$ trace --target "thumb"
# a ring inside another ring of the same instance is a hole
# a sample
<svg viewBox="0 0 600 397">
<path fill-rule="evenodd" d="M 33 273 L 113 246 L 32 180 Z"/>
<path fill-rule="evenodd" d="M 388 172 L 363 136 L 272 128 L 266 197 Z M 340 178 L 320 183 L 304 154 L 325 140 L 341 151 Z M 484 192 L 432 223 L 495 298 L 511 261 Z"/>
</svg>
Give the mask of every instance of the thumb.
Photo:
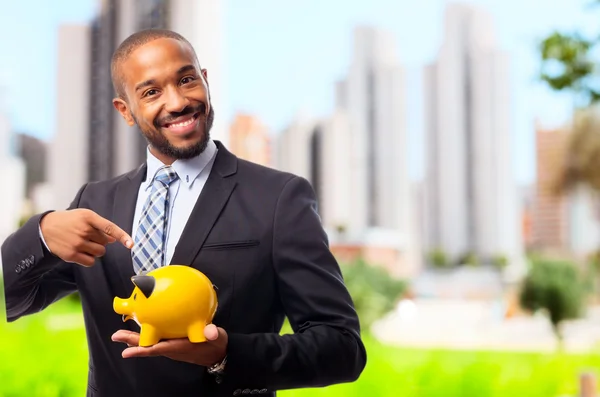
<svg viewBox="0 0 600 397">
<path fill-rule="evenodd" d="M 205 328 L 204 331 L 205 337 L 206 337 L 208 341 L 214 341 L 218 339 L 219 335 L 219 331 L 216 325 L 212 324 L 208 324 Z"/>
</svg>

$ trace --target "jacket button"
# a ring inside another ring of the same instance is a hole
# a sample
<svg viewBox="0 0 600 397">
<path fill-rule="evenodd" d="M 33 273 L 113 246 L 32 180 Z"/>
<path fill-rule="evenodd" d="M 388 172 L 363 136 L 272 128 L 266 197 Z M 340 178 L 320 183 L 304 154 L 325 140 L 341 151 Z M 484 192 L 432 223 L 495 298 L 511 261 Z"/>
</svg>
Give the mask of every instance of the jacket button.
<svg viewBox="0 0 600 397">
<path fill-rule="evenodd" d="M 240 389 L 236 389 L 233 394 L 235 396 L 237 396 L 241 394 L 241 390 Z"/>
</svg>

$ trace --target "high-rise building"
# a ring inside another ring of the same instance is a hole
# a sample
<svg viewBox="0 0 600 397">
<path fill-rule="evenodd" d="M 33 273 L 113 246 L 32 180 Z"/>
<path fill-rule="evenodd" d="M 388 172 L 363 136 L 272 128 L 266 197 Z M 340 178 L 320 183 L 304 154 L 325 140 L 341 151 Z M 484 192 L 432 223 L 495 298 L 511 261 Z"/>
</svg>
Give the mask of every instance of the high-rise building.
<svg viewBox="0 0 600 397">
<path fill-rule="evenodd" d="M 568 244 L 568 197 L 564 194 L 559 194 L 556 190 L 559 174 L 564 164 L 566 147 L 569 135 L 568 131 L 564 128 L 549 129 L 536 125 L 536 181 L 532 220 L 532 246 L 537 249 L 565 249 Z"/>
<path fill-rule="evenodd" d="M 268 129 L 257 117 L 247 114 L 237 114 L 234 119 L 230 127 L 228 149 L 234 154 L 240 158 L 259 164 L 266 166 L 272 165 L 271 144 L 271 137 Z"/>
<path fill-rule="evenodd" d="M 47 146 L 46 142 L 30 135 L 21 133 L 22 134 L 17 134 L 17 154 L 24 162 L 26 166 L 26 194 L 27 198 L 31 198 L 34 189 L 36 185 L 46 182 Z"/>
<path fill-rule="evenodd" d="M 337 83 L 336 108 L 345 112 L 352 126 L 345 139 L 350 141 L 349 150 L 351 173 L 353 181 L 353 216 L 357 218 L 351 222 L 361 229 L 374 228 L 392 229 L 408 237 L 410 234 L 411 196 L 408 172 L 405 117 L 404 72 L 397 59 L 394 39 L 392 33 L 367 26 L 360 26 L 354 30 L 353 53 L 348 74 L 345 79 Z"/>
<path fill-rule="evenodd" d="M 509 56 L 497 47 L 494 37 L 492 18 L 484 11 L 474 6 L 459 3 L 448 5 L 445 14 L 444 40 L 436 61 L 425 69 L 426 123 L 427 139 L 426 216 L 425 250 L 441 249 L 454 261 L 468 254 L 474 254 L 484 261 L 503 256 L 513 263 L 522 263 L 522 244 L 520 218 L 518 212 L 518 191 L 512 173 Z"/>
<path fill-rule="evenodd" d="M 276 138 L 275 151 L 274 159 L 276 168 L 286 172 L 290 172 L 303 177 L 311 181 L 311 173 L 317 172 L 311 169 L 311 138 L 319 121 L 314 118 L 303 113 L 298 113 L 285 129 L 278 134 Z"/>
<path fill-rule="evenodd" d="M 211 136 L 227 143 L 227 136 L 221 114 L 227 113 L 223 100 L 222 75 L 222 19 L 221 0 L 100 0 L 99 5 L 99 14 L 89 27 L 79 26 L 65 26 L 59 29 L 59 50 L 58 119 L 57 128 L 50 152 L 50 186 L 55 192 L 55 206 L 64 207 L 68 205 L 81 185 L 85 182 L 106 179 L 126 172 L 136 167 L 145 160 L 147 142 L 137 127 L 130 128 L 112 106 L 112 100 L 115 96 L 110 73 L 110 60 L 118 45 L 129 35 L 140 30 L 150 28 L 168 28 L 184 35 L 194 47 L 202 67 L 207 68 L 215 119 Z"/>
<path fill-rule="evenodd" d="M 536 177 L 532 216 L 532 236 L 531 249 L 554 254 L 565 254 L 584 257 L 598 250 L 598 241 L 600 241 L 600 231 L 598 227 L 598 209 L 595 194 L 583 184 L 579 185 L 568 191 L 561 191 L 557 189 L 563 171 L 569 156 L 568 152 L 573 132 L 571 124 L 550 128 L 545 127 L 537 123 L 536 127 Z"/>
<path fill-rule="evenodd" d="M 413 194 L 408 174 L 404 102 L 404 74 L 396 59 L 393 36 L 389 33 L 370 27 L 357 27 L 354 32 L 354 51 L 348 75 L 336 84 L 336 105 L 332 115 L 317 119 L 300 114 L 278 137 L 276 167 L 301 175 L 310 181 L 316 193 L 322 222 L 330 237 L 332 250 L 344 261 L 359 257 L 384 266 L 394 275 L 407 276 L 416 272 L 420 266 L 417 248 L 418 240 L 415 235 L 418 225 L 412 206 Z"/>
<path fill-rule="evenodd" d="M 58 28 L 58 56 L 56 100 L 57 107 L 56 128 L 48 153 L 48 181 L 53 191 L 54 200 L 53 207 L 57 209 L 66 208 L 71 203 L 80 187 L 89 180 L 89 167 L 88 159 L 95 152 L 89 147 L 90 139 L 90 99 L 92 95 L 89 88 L 90 76 L 90 27 L 81 25 L 65 25 Z"/>
<path fill-rule="evenodd" d="M 352 173 L 350 149 L 351 141 L 347 139 L 352 130 L 348 117 L 341 111 L 336 111 L 331 116 L 323 118 L 314 118 L 299 114 L 288 127 L 279 134 L 277 142 L 277 160 L 274 166 L 283 171 L 290 172 L 305 178 L 310 182 L 315 192 L 319 205 L 318 210 L 325 228 L 331 231 L 343 230 L 354 235 L 365 233 L 365 229 L 359 229 L 363 225 L 355 223 L 358 218 L 354 212 L 356 190 L 355 183 L 355 177 Z"/>
<path fill-rule="evenodd" d="M 12 233 L 18 228 L 25 197 L 25 165 L 23 161 L 15 155 L 13 148 L 14 136 L 9 120 L 0 109 L 0 180 L 2 180 L 3 185 L 9 188 L 3 189 L 0 198 L 0 245 Z"/>
</svg>

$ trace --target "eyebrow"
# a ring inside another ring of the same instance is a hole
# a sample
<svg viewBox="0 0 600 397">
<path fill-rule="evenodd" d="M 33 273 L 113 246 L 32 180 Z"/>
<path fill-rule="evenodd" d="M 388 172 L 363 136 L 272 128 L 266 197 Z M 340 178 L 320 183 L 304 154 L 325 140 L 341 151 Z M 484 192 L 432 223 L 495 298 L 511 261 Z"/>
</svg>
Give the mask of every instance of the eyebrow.
<svg viewBox="0 0 600 397">
<path fill-rule="evenodd" d="M 154 85 L 157 82 L 153 79 L 149 79 L 149 80 L 144 81 L 136 85 L 135 90 L 136 92 L 148 86 Z M 177 73 L 178 75 L 187 72 L 197 69 L 194 65 L 190 64 L 186 65 L 185 65 L 178 69 Z"/>
<path fill-rule="evenodd" d="M 181 67 L 177 72 L 177 74 L 181 74 L 185 72 L 191 71 L 196 69 L 195 65 L 189 64 Z"/>
</svg>

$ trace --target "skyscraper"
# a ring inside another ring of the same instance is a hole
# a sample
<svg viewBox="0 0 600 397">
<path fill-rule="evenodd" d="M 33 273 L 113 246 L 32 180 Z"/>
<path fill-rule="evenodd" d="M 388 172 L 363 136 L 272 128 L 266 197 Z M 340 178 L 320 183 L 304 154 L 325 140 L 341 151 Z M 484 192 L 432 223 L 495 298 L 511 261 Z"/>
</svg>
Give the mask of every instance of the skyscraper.
<svg viewBox="0 0 600 397">
<path fill-rule="evenodd" d="M 58 58 L 56 93 L 57 112 L 55 133 L 49 146 L 48 159 L 48 181 L 53 193 L 53 207 L 57 209 L 64 209 L 70 204 L 80 187 L 89 180 L 90 174 L 89 157 L 94 155 L 94 150 L 90 149 L 90 101 L 91 95 L 89 86 L 90 80 L 90 53 L 89 49 L 90 35 L 90 27 L 82 25 L 65 25 L 58 28 Z"/>
<path fill-rule="evenodd" d="M 408 172 L 405 119 L 404 72 L 397 60 L 394 39 L 391 33 L 368 26 L 360 26 L 354 30 L 353 54 L 348 74 L 343 81 L 338 82 L 336 96 L 337 100 L 336 107 L 347 115 L 351 126 L 346 137 L 350 141 L 349 152 L 351 172 L 353 183 L 352 206 L 355 219 L 352 223 L 363 229 L 370 228 L 393 229 L 408 237 L 410 233 L 410 186 Z"/>
<path fill-rule="evenodd" d="M 427 138 L 426 225 L 425 243 L 428 250 L 441 249 L 454 260 L 466 254 L 475 254 L 486 260 L 501 255 L 518 261 L 521 257 L 522 246 L 517 205 L 517 190 L 513 179 L 510 136 L 511 125 L 508 56 L 498 48 L 494 38 L 492 19 L 488 14 L 474 6 L 459 3 L 450 5 L 446 8 L 444 39 L 436 61 L 425 69 L 426 123 Z"/>
<path fill-rule="evenodd" d="M 569 134 L 566 128 L 546 129 L 536 124 L 536 173 L 537 179 L 535 189 L 534 207 L 532 220 L 533 246 L 538 249 L 565 249 L 568 244 L 568 197 L 563 194 L 558 194 L 555 190 L 561 168 L 564 163 Z"/>
<path fill-rule="evenodd" d="M 15 231 L 18 226 L 24 203 L 25 195 L 25 165 L 23 161 L 15 155 L 12 144 L 13 140 L 13 132 L 9 121 L 0 108 L 0 179 L 7 188 L 2 190 L 0 197 L 0 245 L 8 236 L 8 235 Z"/>
<path fill-rule="evenodd" d="M 281 170 L 293 173 L 305 178 L 310 182 L 315 192 L 319 206 L 318 210 L 325 228 L 331 231 L 341 228 L 355 235 L 364 233 L 363 225 L 355 223 L 364 219 L 355 212 L 356 197 L 355 179 L 352 168 L 350 150 L 352 142 L 348 138 L 352 130 L 348 117 L 340 110 L 325 118 L 315 118 L 302 114 L 297 115 L 287 128 L 279 134 L 276 146 L 275 167 Z"/>
<path fill-rule="evenodd" d="M 416 220 L 412 213 L 412 193 L 408 175 L 404 99 L 404 74 L 396 58 L 393 36 L 389 33 L 372 27 L 362 26 L 354 30 L 352 59 L 346 78 L 336 84 L 336 102 L 334 111 L 328 117 L 316 118 L 300 115 L 278 136 L 278 168 L 298 174 L 308 179 L 314 188 L 319 204 L 319 211 L 324 225 L 330 236 L 333 249 L 347 259 L 358 255 L 367 260 L 382 264 L 395 274 L 405 276 L 421 266 L 417 251 Z"/>
</svg>

